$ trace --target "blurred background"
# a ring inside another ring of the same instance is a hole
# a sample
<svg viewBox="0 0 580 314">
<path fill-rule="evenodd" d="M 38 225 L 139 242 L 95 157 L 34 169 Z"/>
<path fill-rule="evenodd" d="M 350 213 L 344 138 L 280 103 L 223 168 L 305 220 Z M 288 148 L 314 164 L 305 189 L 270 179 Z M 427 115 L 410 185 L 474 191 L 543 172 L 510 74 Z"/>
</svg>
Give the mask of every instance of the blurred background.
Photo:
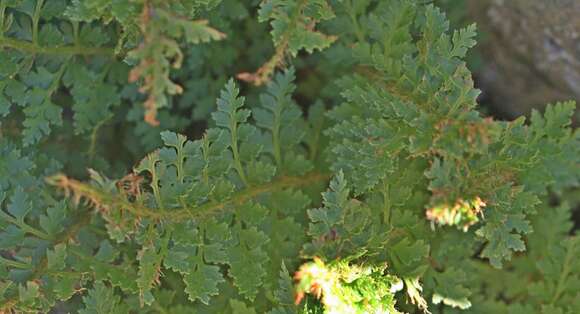
<svg viewBox="0 0 580 314">
<path fill-rule="evenodd" d="M 547 103 L 566 100 L 580 100 L 580 0 L 438 0 L 437 3 L 447 11 L 453 27 L 464 26 L 476 22 L 479 34 L 478 43 L 470 56 L 469 65 L 474 74 L 477 86 L 482 90 L 481 102 L 496 118 L 511 119 L 521 115 L 527 115 L 534 108 L 541 110 Z M 578 126 L 578 114 L 574 124 Z"/>
</svg>

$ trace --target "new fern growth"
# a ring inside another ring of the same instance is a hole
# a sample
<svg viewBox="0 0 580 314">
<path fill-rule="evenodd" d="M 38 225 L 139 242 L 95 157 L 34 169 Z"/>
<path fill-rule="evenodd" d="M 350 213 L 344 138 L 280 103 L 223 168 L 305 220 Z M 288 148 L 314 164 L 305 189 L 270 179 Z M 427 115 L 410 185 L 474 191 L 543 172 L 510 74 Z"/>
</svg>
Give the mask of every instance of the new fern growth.
<svg viewBox="0 0 580 314">
<path fill-rule="evenodd" d="M 546 111 L 512 121 L 496 121 L 477 112 L 477 94 L 464 58 L 475 43 L 475 24 L 452 32 L 445 16 L 436 6 L 415 0 L 363 1 L 240 1 L 236 0 L 130 1 L 28 1 L 0 0 L 0 299 L 0 313 L 29 313 L 57 311 L 88 313 L 412 313 L 580 313 L 578 241 L 571 219 L 572 204 L 549 202 L 550 198 L 580 184 L 580 133 L 569 126 L 576 104 L 564 102 L 546 106 Z M 256 32 L 271 33 L 273 41 L 260 39 Z"/>
</svg>

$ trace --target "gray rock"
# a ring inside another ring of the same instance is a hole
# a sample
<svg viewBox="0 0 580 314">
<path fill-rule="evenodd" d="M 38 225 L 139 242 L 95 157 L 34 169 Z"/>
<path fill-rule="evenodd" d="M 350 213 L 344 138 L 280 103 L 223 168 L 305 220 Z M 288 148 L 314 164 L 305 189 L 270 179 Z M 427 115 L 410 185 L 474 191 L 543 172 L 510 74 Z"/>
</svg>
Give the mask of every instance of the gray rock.
<svg viewBox="0 0 580 314">
<path fill-rule="evenodd" d="M 527 113 L 533 108 L 541 108 L 547 103 L 566 100 L 580 100 L 580 0 L 470 0 L 468 4 L 470 15 L 478 24 L 479 30 L 485 35 L 479 46 L 483 59 L 483 65 L 479 71 L 479 78 L 482 89 L 487 92 L 498 112 L 510 118 Z"/>
</svg>

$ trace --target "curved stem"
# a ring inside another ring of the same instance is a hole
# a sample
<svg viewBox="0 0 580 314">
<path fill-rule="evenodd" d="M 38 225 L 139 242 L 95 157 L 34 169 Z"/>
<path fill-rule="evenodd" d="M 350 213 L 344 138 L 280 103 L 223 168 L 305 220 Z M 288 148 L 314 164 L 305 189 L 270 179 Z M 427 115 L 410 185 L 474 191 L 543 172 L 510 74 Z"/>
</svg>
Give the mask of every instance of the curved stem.
<svg viewBox="0 0 580 314">
<path fill-rule="evenodd" d="M 67 58 L 62 64 L 59 69 L 56 73 L 54 78 L 51 84 L 47 90 L 47 97 L 48 95 L 49 99 L 60 86 L 60 82 L 69 64 L 69 62 L 71 58 Z"/>
<path fill-rule="evenodd" d="M 280 171 L 282 167 L 281 146 L 280 143 L 280 131 L 281 119 L 282 109 L 280 105 L 278 109 L 274 114 L 274 121 L 273 125 L 274 125 L 272 132 L 272 139 L 274 154 L 275 161 L 277 166 L 279 170 L 277 171 Z"/>
<path fill-rule="evenodd" d="M 76 47 L 80 46 L 79 43 L 80 43 L 79 30 L 79 22 L 77 21 L 72 21 L 71 23 L 73 30 L 74 46 Z"/>
<path fill-rule="evenodd" d="M 8 259 L 1 256 L 0 257 L 0 264 L 3 264 L 14 268 L 23 269 L 30 269 L 32 266 L 30 264 L 24 263 L 17 261 Z"/>
<path fill-rule="evenodd" d="M 209 158 L 210 146 L 210 142 L 206 133 L 203 137 L 202 140 L 202 148 L 201 146 L 202 151 L 203 159 L 204 157 L 205 164 L 202 170 L 202 176 L 204 184 L 207 186 L 209 185 L 209 175 L 208 170 Z"/>
<path fill-rule="evenodd" d="M 151 189 L 152 187 L 153 192 L 158 208 L 159 209 L 163 211 L 164 207 L 162 199 L 160 192 L 159 181 L 155 168 L 152 168 L 150 172 L 152 176 Z"/>
<path fill-rule="evenodd" d="M 110 195 L 90 185 L 69 178 L 63 175 L 57 175 L 46 179 L 48 183 L 73 193 L 78 197 L 83 197 L 92 200 L 101 204 L 107 204 L 114 208 L 122 208 L 141 218 L 148 218 L 158 220 L 166 220 L 174 222 L 178 222 L 188 219 L 206 217 L 211 216 L 223 210 L 229 205 L 242 203 L 261 194 L 270 192 L 286 188 L 296 188 L 326 181 L 331 177 L 326 173 L 312 172 L 303 176 L 282 176 L 267 184 L 245 188 L 232 195 L 228 200 L 222 201 L 212 201 L 199 206 L 174 208 L 170 211 L 159 211 L 133 203 L 118 195 Z"/>
<path fill-rule="evenodd" d="M 32 17 L 32 43 L 37 44 L 38 44 L 38 26 L 40 19 L 41 10 L 43 6 L 44 2 L 44 0 L 37 0 L 37 1 L 34 13 Z"/>
<path fill-rule="evenodd" d="M 51 240 L 53 238 L 48 234 L 43 232 L 29 225 L 21 219 L 17 219 L 13 217 L 1 210 L 0 211 L 0 218 L 1 218 L 8 222 L 17 226 L 25 232 L 25 233 L 33 235 L 41 239 L 47 240 Z"/>
<path fill-rule="evenodd" d="M 0 39 L 1 41 L 4 35 L 5 19 L 5 14 L 7 6 L 7 1 L 5 0 L 0 0 Z"/>
<path fill-rule="evenodd" d="M 104 47 L 94 47 L 72 46 L 44 47 L 32 42 L 14 39 L 0 36 L 0 48 L 9 48 L 33 54 L 67 55 L 101 55 L 114 56 L 114 51 L 112 48 Z"/>
<path fill-rule="evenodd" d="M 236 122 L 232 122 L 234 123 L 230 123 L 230 128 L 232 144 L 232 149 L 234 160 L 234 166 L 240 177 L 245 186 L 249 185 L 242 166 L 241 161 L 239 154 L 238 142 L 237 135 L 237 127 L 238 127 Z M 231 121 L 235 121 L 236 117 L 234 116 L 235 117 L 231 117 Z"/>
<path fill-rule="evenodd" d="M 93 129 L 91 133 L 90 140 L 89 148 L 88 150 L 89 160 L 91 163 L 94 159 L 96 150 L 96 145 L 98 134 L 98 132 L 103 125 L 115 116 L 112 113 L 106 117 L 102 120 L 97 123 Z"/>
<path fill-rule="evenodd" d="M 551 304 L 553 304 L 559 299 L 565 288 L 566 280 L 571 270 L 570 268 L 574 254 L 574 246 L 575 244 L 573 240 L 569 240 L 566 256 L 562 267 L 562 271 L 558 280 L 557 286 L 553 296 L 551 300 Z"/>
<path fill-rule="evenodd" d="M 362 43 L 363 42 L 365 41 L 365 37 L 362 31 L 355 13 L 353 6 L 352 1 L 347 1 L 346 0 L 345 5 L 349 4 L 347 9 L 349 17 L 354 29 L 355 36 L 356 36 L 358 41 Z"/>
<path fill-rule="evenodd" d="M 391 212 L 390 195 L 389 186 L 386 179 L 383 179 L 383 188 L 382 192 L 383 196 L 383 202 L 384 210 L 383 208 L 384 214 L 384 221 L 386 224 L 390 224 Z"/>
<path fill-rule="evenodd" d="M 88 150 L 89 160 L 91 164 L 94 159 L 96 149 L 96 145 L 98 134 L 98 132 L 102 126 L 115 116 L 111 113 L 103 119 L 98 122 L 94 127 L 91 133 L 90 140 L 89 148 Z M 98 77 L 98 81 L 102 82 L 104 83 L 109 72 L 114 62 L 109 62 L 102 72 Z M 75 22 L 73 25 L 75 26 L 75 38 L 78 37 L 78 23 Z M 75 42 L 78 43 L 78 39 L 75 39 Z"/>
</svg>

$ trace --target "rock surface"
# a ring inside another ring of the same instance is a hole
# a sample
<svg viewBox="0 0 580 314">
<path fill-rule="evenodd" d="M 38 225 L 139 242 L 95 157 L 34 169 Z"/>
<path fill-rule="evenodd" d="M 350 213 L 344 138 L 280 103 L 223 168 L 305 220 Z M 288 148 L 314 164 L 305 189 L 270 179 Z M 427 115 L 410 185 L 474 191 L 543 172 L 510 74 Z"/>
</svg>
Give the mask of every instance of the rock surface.
<svg viewBox="0 0 580 314">
<path fill-rule="evenodd" d="M 508 118 L 528 113 L 533 108 L 541 108 L 547 103 L 572 99 L 580 102 L 580 0 L 470 0 L 468 4 L 471 17 L 475 20 L 484 37 L 479 46 L 484 63 L 478 74 L 481 87 L 489 96 L 496 112 Z"/>
</svg>

